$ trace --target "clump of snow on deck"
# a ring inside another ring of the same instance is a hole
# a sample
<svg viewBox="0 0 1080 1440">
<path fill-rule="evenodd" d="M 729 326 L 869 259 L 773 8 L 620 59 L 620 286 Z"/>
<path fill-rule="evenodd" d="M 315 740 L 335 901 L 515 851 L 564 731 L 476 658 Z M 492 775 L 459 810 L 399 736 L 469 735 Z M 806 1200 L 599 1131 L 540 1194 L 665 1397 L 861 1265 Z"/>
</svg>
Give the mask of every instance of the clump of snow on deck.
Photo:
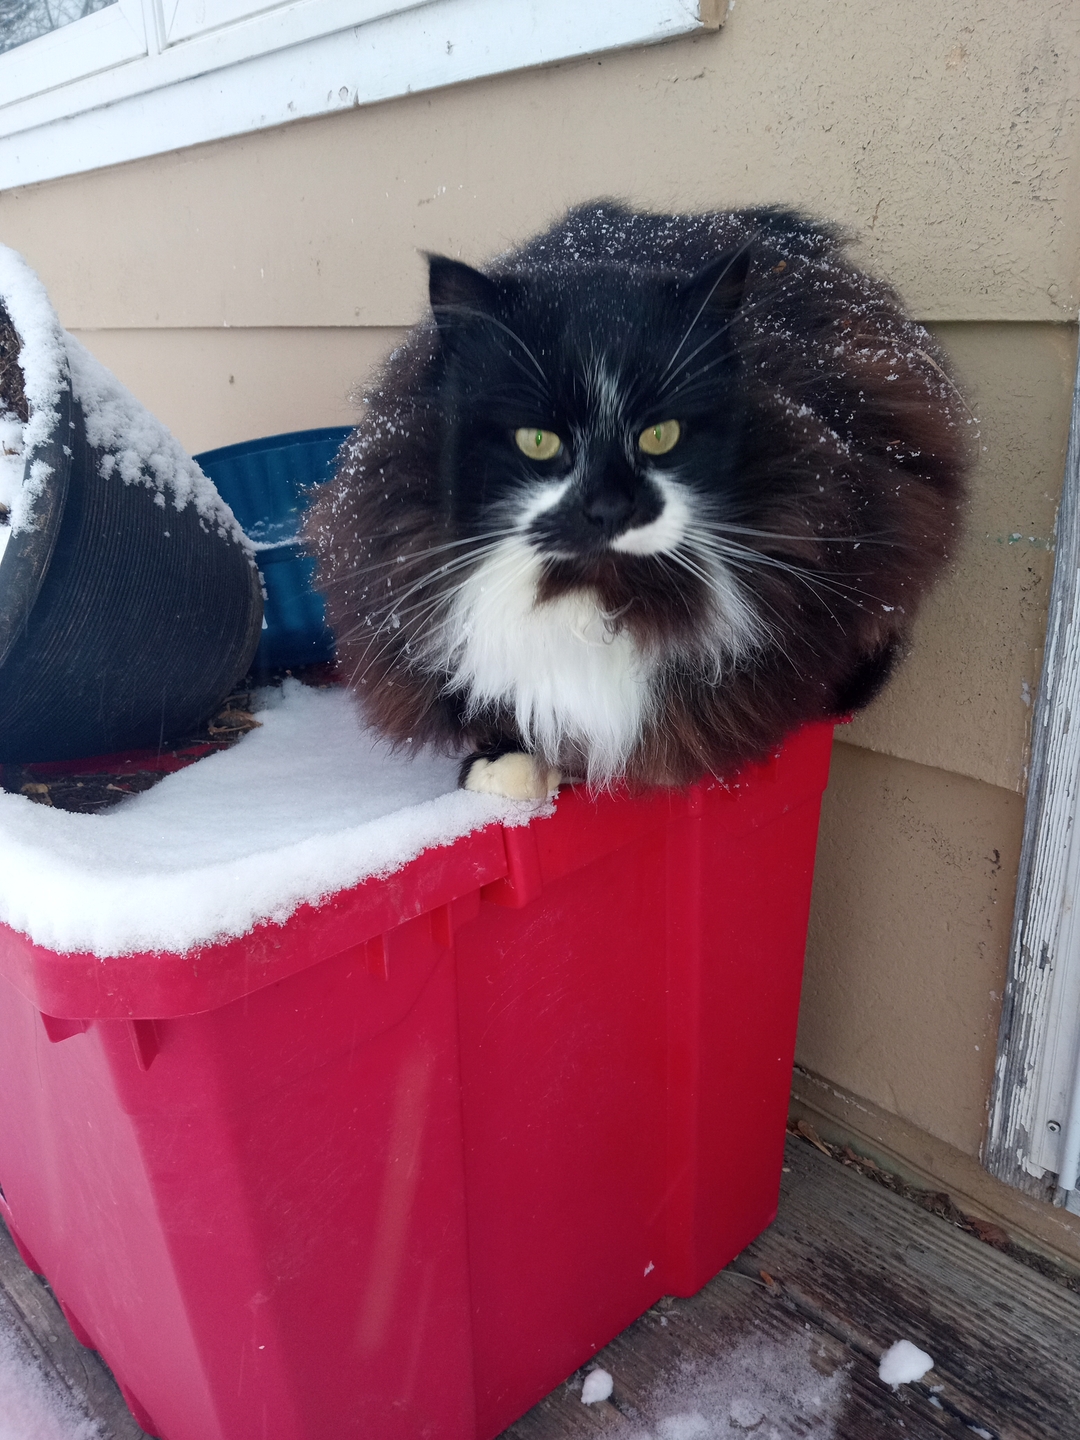
<svg viewBox="0 0 1080 1440">
<path fill-rule="evenodd" d="M 749 1433 L 756 1440 L 830 1440 L 848 1392 L 847 1370 L 828 1357 L 816 1337 L 796 1335 L 782 1341 L 763 1335 L 750 1335 L 710 1361 L 691 1360 L 683 1363 L 672 1377 L 656 1385 L 634 1404 L 627 1395 L 620 1395 L 617 1374 L 614 1388 L 621 1412 L 632 1422 L 618 1429 L 626 1440 L 743 1440 Z"/>
<path fill-rule="evenodd" d="M 104 479 L 116 474 L 126 484 L 142 484 L 157 491 L 157 503 L 181 510 L 192 503 L 200 517 L 223 538 L 231 538 L 253 555 L 252 547 L 227 504 L 223 501 L 213 483 L 160 422 L 134 396 L 70 334 L 65 340 L 74 395 L 84 412 L 87 441 L 103 453 L 99 470 Z"/>
<path fill-rule="evenodd" d="M 30 474 L 24 478 L 24 459 L 48 439 L 59 417 L 58 402 L 61 391 L 68 384 L 64 332 L 39 278 L 16 251 L 0 245 L 0 297 L 22 344 L 19 360 L 30 417 L 25 424 L 9 413 L 4 414 L 0 448 L 10 452 L 0 470 L 1 500 L 10 511 L 9 535 L 32 523 L 34 503 L 51 471 L 43 461 L 32 462 Z"/>
<path fill-rule="evenodd" d="M 581 1399 L 583 1404 L 593 1404 L 607 1400 L 613 1392 L 614 1383 L 612 1375 L 607 1371 L 601 1368 L 595 1368 L 586 1375 L 583 1385 Z"/>
<path fill-rule="evenodd" d="M 897 1389 L 898 1385 L 920 1381 L 926 1373 L 933 1368 L 933 1358 L 909 1340 L 903 1339 L 897 1341 L 884 1352 L 879 1363 L 879 1379 Z"/>
<path fill-rule="evenodd" d="M 290 680 L 282 691 L 265 691 L 260 725 L 230 750 L 213 754 L 101 815 L 72 814 L 34 803 L 21 796 L 0 794 L 0 920 L 56 952 L 90 952 L 101 957 L 147 951 L 177 951 L 246 933 L 261 921 L 284 922 L 303 902 L 315 902 L 371 876 L 386 875 L 431 847 L 446 845 L 492 821 L 527 823 L 542 807 L 458 790 L 456 760 L 429 754 L 401 755 L 362 726 L 347 691 L 307 689 Z"/>
</svg>

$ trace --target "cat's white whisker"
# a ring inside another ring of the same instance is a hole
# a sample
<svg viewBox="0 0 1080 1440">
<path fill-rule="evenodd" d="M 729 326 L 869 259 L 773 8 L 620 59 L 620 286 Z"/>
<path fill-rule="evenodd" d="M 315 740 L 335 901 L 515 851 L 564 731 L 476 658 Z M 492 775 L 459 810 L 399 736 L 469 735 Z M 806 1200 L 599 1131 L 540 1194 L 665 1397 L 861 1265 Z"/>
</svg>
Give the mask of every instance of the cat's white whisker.
<svg viewBox="0 0 1080 1440">
<path fill-rule="evenodd" d="M 434 582 L 442 580 L 460 570 L 470 567 L 496 548 L 493 544 L 443 563 L 414 582 L 404 591 L 392 594 L 385 604 L 377 608 L 375 613 L 385 615 L 388 619 L 395 613 L 401 613 L 404 602 L 408 600 L 415 594 L 430 587 Z"/>
<path fill-rule="evenodd" d="M 407 549 L 400 550 L 388 559 L 358 568 L 365 570 L 370 570 L 382 568 L 395 568 L 406 562 L 411 564 L 420 559 L 425 559 L 437 554 L 467 546 L 474 546 L 505 537 L 514 532 L 514 526 L 508 525 L 499 528 L 465 536 L 435 545 L 429 545 L 417 550 Z"/>
<path fill-rule="evenodd" d="M 539 360 L 522 338 L 503 322 L 488 312 L 474 309 L 464 305 L 456 305 L 445 309 L 455 315 L 459 315 L 489 324 L 512 339 L 521 349 L 529 359 L 544 385 L 546 390 L 549 386 L 549 380 Z"/>
<path fill-rule="evenodd" d="M 709 336 L 689 354 L 683 362 L 684 373 L 692 362 L 708 348 L 726 337 L 729 327 L 725 326 Z M 684 374 L 681 384 L 685 384 L 694 380 L 714 369 L 728 359 L 728 354 L 725 352 L 709 363 L 690 375 Z M 669 367 L 661 378 L 663 383 L 668 381 L 671 372 Z"/>
<path fill-rule="evenodd" d="M 466 555 L 457 557 L 434 568 L 399 594 L 394 594 L 374 615 L 384 617 L 372 629 L 371 635 L 354 668 L 353 677 L 370 669 L 382 656 L 393 642 L 395 633 L 405 625 L 415 626 L 441 606 L 449 603 L 457 586 L 446 587 L 438 586 L 433 596 L 424 598 L 412 605 L 405 604 L 411 597 L 456 572 L 476 565 L 497 548 L 498 540 L 475 545 Z M 341 638 L 348 640 L 366 625 L 371 626 L 371 615 Z M 387 637 L 373 655 L 372 648 L 381 637 Z"/>
<path fill-rule="evenodd" d="M 475 547 L 501 539 L 516 532 L 514 526 L 502 529 L 414 551 L 403 549 L 389 559 L 364 563 L 341 572 L 341 580 L 351 580 L 361 576 L 369 576 L 380 569 L 390 574 L 406 567 L 411 571 L 419 560 L 427 559 L 441 553 L 467 546 Z"/>
<path fill-rule="evenodd" d="M 717 663 L 737 661 L 761 646 L 769 637 L 769 632 L 756 607 L 722 559 L 702 553 L 696 541 L 692 540 L 665 555 L 701 581 L 705 586 L 713 603 L 713 624 L 704 627 L 702 640 L 707 639 L 717 652 Z"/>
<path fill-rule="evenodd" d="M 755 592 L 752 603 L 760 630 L 755 640 L 759 648 L 767 645 L 779 651 L 793 668 L 797 668 L 783 640 L 783 617 L 765 597 Z M 703 582 L 711 591 L 715 575 L 686 554 L 685 550 L 681 550 L 666 557 Z M 763 611 L 773 616 L 776 623 L 770 623 Z M 715 684 L 720 682 L 714 665 L 713 672 L 716 677 Z M 735 656 L 736 661 L 744 657 Z"/>
<path fill-rule="evenodd" d="M 660 395 L 670 404 L 686 399 L 692 394 L 694 388 L 710 377 L 713 372 L 730 363 L 730 352 L 726 350 L 692 373 L 687 374 L 685 367 L 711 344 L 729 336 L 734 322 L 734 317 L 718 329 L 683 362 L 683 373 L 673 376 L 671 364 L 662 374 L 657 387 Z M 740 322 L 744 322 L 763 309 L 767 309 L 767 303 L 759 302 L 744 303 L 738 310 L 737 317 Z M 737 343 L 734 350 L 739 353 Z"/>
<path fill-rule="evenodd" d="M 839 544 L 877 544 L 895 547 L 897 541 L 869 533 L 854 535 L 832 535 L 808 530 L 801 533 L 782 533 L 766 531 L 723 521 L 713 521 L 714 529 L 723 534 L 736 534 L 781 541 L 795 541 L 808 540 L 816 543 Z"/>
<path fill-rule="evenodd" d="M 816 586 L 832 593 L 838 598 L 843 598 L 858 608 L 864 608 L 849 597 L 858 595 L 873 602 L 880 602 L 880 597 L 859 587 L 840 580 L 834 572 L 830 572 L 784 560 L 730 541 L 723 545 L 714 540 L 710 542 L 718 554 L 724 554 L 730 562 L 752 568 L 755 564 L 783 571 L 812 588 Z"/>
<path fill-rule="evenodd" d="M 756 566 L 773 569 L 786 574 L 806 586 L 839 627 L 841 622 L 825 597 L 831 593 L 834 598 L 865 612 L 866 607 L 852 597 L 859 595 L 874 601 L 876 597 L 854 586 L 843 583 L 828 573 L 784 561 L 730 541 L 724 543 L 711 538 L 701 542 L 702 546 L 711 548 L 715 554 L 724 558 L 728 564 L 752 573 Z"/>
<path fill-rule="evenodd" d="M 690 322 L 669 361 L 661 377 L 662 382 L 672 370 L 683 347 L 707 308 L 717 289 L 728 274 L 730 270 L 747 250 L 745 243 L 736 253 L 731 256 L 727 264 L 717 277 Z"/>
</svg>

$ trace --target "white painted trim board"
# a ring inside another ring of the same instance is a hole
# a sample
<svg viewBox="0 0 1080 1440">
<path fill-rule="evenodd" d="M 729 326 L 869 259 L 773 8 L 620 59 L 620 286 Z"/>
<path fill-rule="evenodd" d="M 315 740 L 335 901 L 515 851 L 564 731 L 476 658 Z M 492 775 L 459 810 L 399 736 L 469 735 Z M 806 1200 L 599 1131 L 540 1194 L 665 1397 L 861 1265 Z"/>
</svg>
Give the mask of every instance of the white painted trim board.
<svg viewBox="0 0 1080 1440">
<path fill-rule="evenodd" d="M 0 152 L 0 189 L 47 180 L 430 89 L 619 48 L 650 44 L 719 27 L 725 0 L 619 0 L 619 4 L 591 4 L 576 0 L 290 0 L 262 7 L 256 0 L 228 0 L 229 24 L 196 22 L 200 9 L 187 1 L 121 0 L 115 5 L 0 56 Z M 72 61 L 91 22 L 113 38 L 86 52 L 87 73 L 72 78 Z"/>
</svg>

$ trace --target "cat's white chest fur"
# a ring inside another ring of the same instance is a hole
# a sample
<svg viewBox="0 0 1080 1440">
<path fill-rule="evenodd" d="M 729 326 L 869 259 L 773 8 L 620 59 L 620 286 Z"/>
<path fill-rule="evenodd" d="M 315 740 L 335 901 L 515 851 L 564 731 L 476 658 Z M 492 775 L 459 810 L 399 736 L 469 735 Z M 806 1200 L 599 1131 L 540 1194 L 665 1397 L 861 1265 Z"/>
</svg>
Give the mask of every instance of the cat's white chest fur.
<svg viewBox="0 0 1080 1440">
<path fill-rule="evenodd" d="M 580 592 L 540 604 L 535 598 L 541 563 L 532 547 L 518 538 L 507 539 L 459 588 L 439 637 L 440 662 L 450 668 L 453 688 L 467 695 L 473 712 L 493 703 L 511 709 L 526 747 L 555 759 L 567 741 L 588 753 L 589 778 L 599 782 L 619 775 L 639 738 L 652 706 L 656 662 L 643 654 L 627 632 L 612 630 L 589 592 Z"/>
</svg>

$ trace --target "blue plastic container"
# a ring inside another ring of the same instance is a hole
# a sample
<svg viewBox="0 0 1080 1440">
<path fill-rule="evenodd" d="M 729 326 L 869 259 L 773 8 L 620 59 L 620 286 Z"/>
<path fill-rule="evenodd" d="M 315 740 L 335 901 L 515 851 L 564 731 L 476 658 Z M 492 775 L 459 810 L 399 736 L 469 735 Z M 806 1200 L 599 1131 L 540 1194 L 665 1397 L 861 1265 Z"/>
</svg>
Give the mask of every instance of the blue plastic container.
<svg viewBox="0 0 1080 1440">
<path fill-rule="evenodd" d="M 314 560 L 303 552 L 300 537 L 303 513 L 310 496 L 310 487 L 330 477 L 336 455 L 351 427 L 331 427 L 265 437 L 205 452 L 194 457 L 232 509 L 244 531 L 257 547 L 257 558 L 265 589 L 263 632 L 252 667 L 256 674 L 333 660 L 335 639 L 326 622 L 322 597 L 313 589 Z"/>
</svg>

